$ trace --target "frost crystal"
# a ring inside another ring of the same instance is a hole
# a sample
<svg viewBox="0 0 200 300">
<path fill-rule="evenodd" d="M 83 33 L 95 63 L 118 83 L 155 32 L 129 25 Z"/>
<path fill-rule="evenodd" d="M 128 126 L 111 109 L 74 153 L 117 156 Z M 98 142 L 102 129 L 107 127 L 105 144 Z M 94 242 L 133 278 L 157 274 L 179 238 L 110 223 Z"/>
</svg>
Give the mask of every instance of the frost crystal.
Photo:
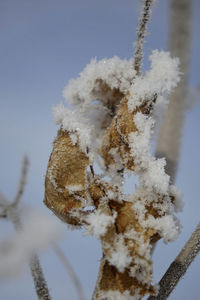
<svg viewBox="0 0 200 300">
<path fill-rule="evenodd" d="M 87 231 L 83 234 L 88 235 L 90 234 L 95 236 L 98 238 L 102 236 L 106 233 L 107 229 L 107 227 L 114 223 L 115 219 L 115 216 L 109 216 L 99 211 L 98 211 L 94 214 L 92 214 L 87 217 L 85 221 L 89 223 L 90 224 L 86 226 Z"/>
<path fill-rule="evenodd" d="M 126 245 L 125 244 L 123 236 L 118 236 L 114 243 L 114 250 L 111 250 L 110 258 L 109 256 L 108 258 L 108 262 L 109 260 L 110 264 L 116 266 L 120 273 L 124 271 L 126 267 L 128 267 L 132 259 L 130 255 L 129 251 Z"/>
</svg>

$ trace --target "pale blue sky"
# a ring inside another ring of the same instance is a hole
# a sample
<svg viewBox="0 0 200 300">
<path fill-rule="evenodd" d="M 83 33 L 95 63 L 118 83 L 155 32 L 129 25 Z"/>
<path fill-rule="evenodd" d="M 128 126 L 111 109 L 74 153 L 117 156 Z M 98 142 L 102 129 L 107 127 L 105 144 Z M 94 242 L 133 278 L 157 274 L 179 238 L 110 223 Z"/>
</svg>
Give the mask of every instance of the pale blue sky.
<svg viewBox="0 0 200 300">
<path fill-rule="evenodd" d="M 138 0 L 53 0 L 0 0 L 0 101 L 1 105 L 0 116 L 0 189 L 10 200 L 14 196 L 19 176 L 23 153 L 28 153 L 31 162 L 28 185 L 23 199 L 25 203 L 47 210 L 42 203 L 44 190 L 43 185 L 46 167 L 51 149 L 53 139 L 56 135 L 57 128 L 53 121 L 51 108 L 62 100 L 62 90 L 70 78 L 76 77 L 92 57 L 102 58 L 117 55 L 124 59 L 132 56 L 140 5 Z M 161 241 L 155 250 L 155 279 L 158 280 L 181 248 L 198 222 L 200 209 L 199 200 L 200 157 L 199 153 L 200 105 L 198 104 L 187 112 L 177 184 L 183 192 L 185 205 L 184 212 L 178 215 L 183 226 L 181 237 L 175 242 L 165 246 Z M 99 244 L 94 238 L 82 237 L 80 232 L 69 232 L 66 227 L 66 233 L 60 244 L 79 275 L 84 287 L 87 300 L 90 298 L 96 279 L 99 260 L 101 255 Z M 53 300 L 77 300 L 72 283 L 51 249 L 41 254 L 41 258 L 52 294 Z M 148 67 L 148 56 L 152 49 L 167 50 L 168 28 L 168 0 L 157 0 L 145 47 L 145 61 L 144 68 Z M 28 268 L 20 278 L 6 281 L 0 283 L 0 300 L 32 300 L 36 298 Z M 169 299 L 173 300 L 186 299 L 195 300 L 200 298 L 199 278 L 200 274 L 199 264 L 200 260 L 198 256 L 186 275 Z M 199 76 L 200 62 L 199 57 L 200 49 L 199 34 L 200 22 L 199 18 L 200 2 L 196 0 L 194 4 L 193 15 L 193 37 L 191 59 L 190 83 L 193 87 L 199 84 Z M 1 237 L 11 231 L 11 226 L 1 220 L 0 233 Z"/>
</svg>

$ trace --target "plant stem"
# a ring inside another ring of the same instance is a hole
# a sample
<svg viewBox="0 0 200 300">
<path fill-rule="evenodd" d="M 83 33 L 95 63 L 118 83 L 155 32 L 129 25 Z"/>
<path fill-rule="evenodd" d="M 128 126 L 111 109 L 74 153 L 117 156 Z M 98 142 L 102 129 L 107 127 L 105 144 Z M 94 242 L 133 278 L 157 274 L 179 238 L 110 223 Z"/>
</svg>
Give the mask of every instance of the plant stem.
<svg viewBox="0 0 200 300">
<path fill-rule="evenodd" d="M 151 15 L 151 7 L 153 4 L 154 0 L 145 0 L 143 9 L 139 20 L 139 24 L 137 34 L 137 38 L 135 46 L 134 59 L 134 68 L 138 76 L 139 74 L 140 76 L 143 56 L 143 49 L 144 39 L 146 35 L 147 25 Z"/>
<path fill-rule="evenodd" d="M 42 270 L 38 256 L 36 254 L 32 256 L 32 257 L 29 264 L 30 266 L 31 272 L 33 279 L 35 288 L 38 298 L 38 300 L 51 300 L 46 281 Z"/>
<path fill-rule="evenodd" d="M 170 176 L 172 184 L 175 180 L 178 167 L 181 145 L 181 141 L 184 122 L 185 106 L 185 100 L 187 96 L 188 88 L 189 65 L 191 32 L 191 1 L 187 0 L 171 0 L 171 5 L 170 10 L 171 14 L 170 21 L 170 25 L 169 50 L 172 55 L 180 59 L 181 80 L 177 87 L 171 95 L 168 108 L 164 114 L 158 138 L 156 153 L 156 157 L 165 157 L 167 162 L 166 169 L 167 174 Z"/>
<path fill-rule="evenodd" d="M 184 247 L 176 258 L 169 267 L 168 269 L 162 278 L 159 283 L 160 288 L 157 296 L 151 296 L 146 300 L 163 300 L 167 299 L 170 294 L 176 286 L 179 281 L 183 276 L 186 272 L 191 263 L 199 252 L 200 250 L 200 222 L 192 234 L 190 238 L 187 242 Z"/>
</svg>

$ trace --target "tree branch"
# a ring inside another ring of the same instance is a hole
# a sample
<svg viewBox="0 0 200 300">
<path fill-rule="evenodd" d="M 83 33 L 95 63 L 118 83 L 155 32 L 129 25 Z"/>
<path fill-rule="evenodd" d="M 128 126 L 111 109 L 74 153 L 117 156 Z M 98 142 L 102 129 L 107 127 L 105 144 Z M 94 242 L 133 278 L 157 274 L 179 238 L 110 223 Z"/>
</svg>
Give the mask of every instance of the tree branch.
<svg viewBox="0 0 200 300">
<path fill-rule="evenodd" d="M 191 11 L 192 1 L 184 0 L 171 0 L 170 10 L 171 14 L 169 24 L 170 22 L 169 52 L 174 56 L 180 59 L 181 80 L 179 84 L 175 89 L 170 98 L 168 108 L 164 114 L 158 138 L 156 153 L 156 157 L 165 157 L 167 162 L 166 171 L 171 178 L 171 182 L 175 181 L 177 172 L 181 147 L 182 134 L 184 123 L 185 107 L 186 109 L 185 101 L 187 97 L 188 91 L 189 62 L 190 55 L 191 33 Z"/>
<path fill-rule="evenodd" d="M 16 230 L 17 231 L 21 230 L 22 225 L 20 217 L 17 211 L 19 203 L 24 192 L 27 177 L 29 161 L 27 156 L 24 156 L 22 167 L 21 178 L 19 182 L 19 187 L 13 202 L 10 203 L 5 197 L 5 196 L 0 193 L 0 205 L 1 209 L 0 218 L 6 218 L 12 222 Z M 40 263 L 39 258 L 36 253 L 31 259 L 29 263 L 30 268 L 32 277 L 34 282 L 36 293 L 38 297 L 38 300 L 51 300 L 51 299 L 45 278 Z"/>
<path fill-rule="evenodd" d="M 199 223 L 195 230 L 179 254 L 169 267 L 168 269 L 162 278 L 159 283 L 160 288 L 157 296 L 151 296 L 146 300 L 163 300 L 167 299 L 170 294 L 176 286 L 180 280 L 186 272 L 188 268 L 200 250 L 200 223 Z"/>
<path fill-rule="evenodd" d="M 35 254 L 31 259 L 29 264 L 30 266 L 31 272 L 33 279 L 35 288 L 38 298 L 38 300 L 51 300 L 51 299 L 46 281 L 42 270 L 38 256 Z"/>
</svg>

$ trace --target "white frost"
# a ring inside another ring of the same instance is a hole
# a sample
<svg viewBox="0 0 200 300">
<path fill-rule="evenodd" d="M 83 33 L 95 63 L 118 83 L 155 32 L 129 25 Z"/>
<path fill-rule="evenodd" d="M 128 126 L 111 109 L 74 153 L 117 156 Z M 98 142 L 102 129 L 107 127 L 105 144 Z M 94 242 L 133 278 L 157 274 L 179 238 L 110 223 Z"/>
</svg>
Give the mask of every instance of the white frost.
<svg viewBox="0 0 200 300">
<path fill-rule="evenodd" d="M 86 232 L 83 234 L 88 235 L 90 234 L 95 236 L 98 238 L 99 238 L 105 234 L 109 226 L 114 223 L 116 215 L 112 216 L 107 215 L 97 210 L 94 214 L 90 214 L 86 219 L 86 223 L 87 222 L 90 224 L 86 226 Z"/>
<path fill-rule="evenodd" d="M 151 69 L 146 72 L 145 76 L 136 77 L 130 89 L 130 95 L 128 103 L 129 109 L 132 111 L 145 100 L 150 100 L 156 94 L 159 96 L 168 95 L 172 90 L 172 89 L 176 87 L 180 79 L 180 74 L 178 66 L 179 66 L 179 59 L 175 58 L 171 58 L 169 52 L 154 50 L 150 56 L 151 64 Z M 163 97 L 159 99 L 165 100 L 167 98 Z"/>
<path fill-rule="evenodd" d="M 112 89 L 116 88 L 120 90 L 121 92 L 126 93 L 130 87 L 131 82 L 135 76 L 135 71 L 133 68 L 133 63 L 132 59 L 128 61 L 126 60 L 121 60 L 119 57 L 115 56 L 110 59 L 103 59 L 98 62 L 93 58 L 91 61 L 80 74 L 77 79 L 72 79 L 65 88 L 63 92 L 63 95 L 67 102 L 75 105 L 81 102 L 89 103 L 94 100 L 94 92 L 97 87 L 98 89 L 98 80 L 102 80 L 104 82 Z"/>
<path fill-rule="evenodd" d="M 140 181 L 142 185 L 143 185 L 150 191 L 154 190 L 157 193 L 162 194 L 166 194 L 168 193 L 169 183 L 169 177 L 165 172 L 164 168 L 166 164 L 165 158 L 159 159 L 152 158 L 149 162 L 149 166 L 148 167 L 145 171 L 140 178 Z"/>
<path fill-rule="evenodd" d="M 114 249 L 111 249 L 111 253 L 109 257 L 107 257 L 108 260 L 110 264 L 116 267 L 120 272 L 124 272 L 125 268 L 128 267 L 131 262 L 132 258 L 131 257 L 128 248 L 125 244 L 124 239 L 122 235 L 118 235 L 118 236 L 114 242 Z"/>
</svg>

